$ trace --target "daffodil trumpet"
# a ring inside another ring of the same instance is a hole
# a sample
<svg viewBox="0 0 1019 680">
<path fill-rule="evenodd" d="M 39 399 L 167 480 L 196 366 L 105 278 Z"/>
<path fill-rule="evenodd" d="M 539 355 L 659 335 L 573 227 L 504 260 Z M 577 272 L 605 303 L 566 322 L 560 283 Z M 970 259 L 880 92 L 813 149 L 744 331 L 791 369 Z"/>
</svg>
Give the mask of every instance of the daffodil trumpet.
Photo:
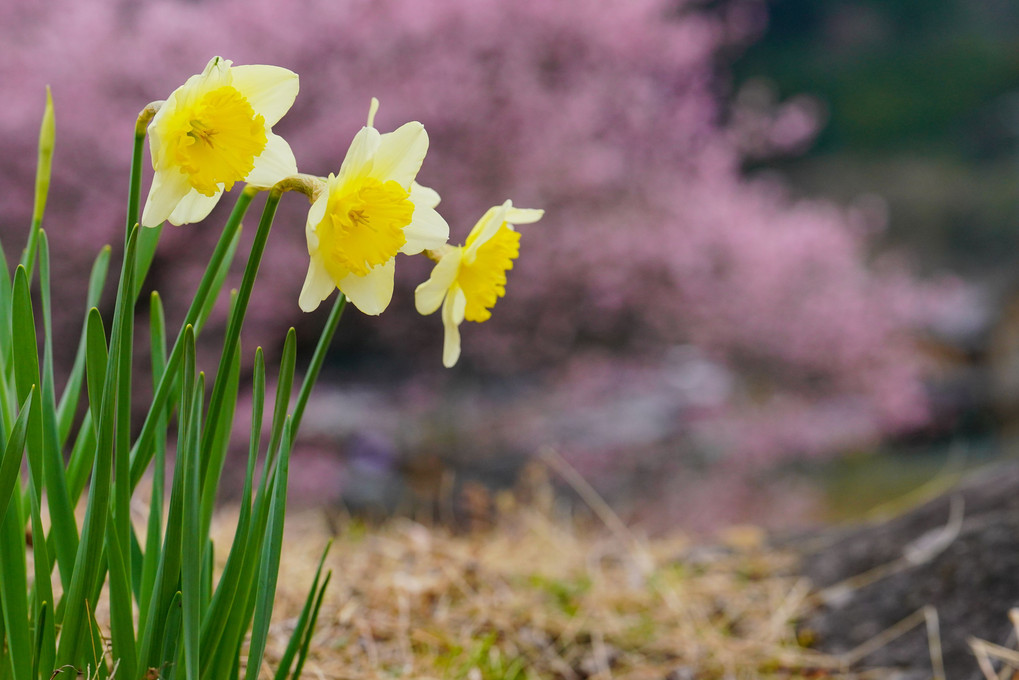
<svg viewBox="0 0 1019 680">
<path fill-rule="evenodd" d="M 392 132 L 380 134 L 373 124 L 379 101 L 373 98 L 366 125 L 355 136 L 337 174 L 330 174 L 324 181 L 326 187 L 310 207 L 306 225 L 306 236 L 310 262 L 298 304 L 306 312 L 312 311 L 337 288 L 363 313 L 375 316 L 385 310 L 392 298 L 396 255 L 400 253 L 411 255 L 443 246 L 448 237 L 448 224 L 435 210 L 440 198 L 435 191 L 417 184 L 415 180 L 428 148 L 428 136 L 420 122 L 408 122 Z"/>
<path fill-rule="evenodd" d="M 437 262 L 428 280 L 418 286 L 415 291 L 415 302 L 418 312 L 424 315 L 433 314 L 441 305 L 444 330 L 443 363 L 447 368 L 455 365 L 461 353 L 460 325 L 463 321 L 482 322 L 491 318 L 491 310 L 499 298 L 505 296 L 506 274 L 519 254 L 520 234 L 514 229 L 514 225 L 538 222 L 544 210 L 515 208 L 508 199 L 504 204 L 489 209 L 471 230 L 464 246 L 450 246 L 426 251 L 426 255 Z"/>
<path fill-rule="evenodd" d="M 296 160 L 288 142 L 272 132 L 272 127 L 292 106 L 299 88 L 298 75 L 284 68 L 265 65 L 233 66 L 231 61 L 215 56 L 200 74 L 191 77 L 163 102 L 150 105 L 154 112 L 147 127 L 154 174 L 140 222 L 144 226 L 154 227 L 166 220 L 177 225 L 201 221 L 214 208 L 222 194 L 241 181 L 266 189 L 280 180 L 297 172 Z"/>
</svg>

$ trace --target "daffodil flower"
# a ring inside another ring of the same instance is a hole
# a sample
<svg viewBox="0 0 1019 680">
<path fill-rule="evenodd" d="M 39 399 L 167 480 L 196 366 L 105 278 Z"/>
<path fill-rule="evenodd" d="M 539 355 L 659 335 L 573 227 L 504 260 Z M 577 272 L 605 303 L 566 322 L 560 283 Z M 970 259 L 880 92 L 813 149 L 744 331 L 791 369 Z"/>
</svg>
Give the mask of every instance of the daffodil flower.
<svg viewBox="0 0 1019 680">
<path fill-rule="evenodd" d="M 286 141 L 272 132 L 271 128 L 292 106 L 299 89 L 298 75 L 284 68 L 265 65 L 232 66 L 231 61 L 215 56 L 201 73 L 191 77 L 162 103 L 148 127 L 154 176 L 141 220 L 142 226 L 157 226 L 165 220 L 177 225 L 202 221 L 215 206 L 222 194 L 239 181 L 266 187 L 297 171 L 294 154 Z"/>
<path fill-rule="evenodd" d="M 373 98 L 366 125 L 355 136 L 338 173 L 327 178 L 324 189 L 309 209 L 306 232 L 310 264 L 299 301 L 302 311 L 312 311 L 337 288 L 361 311 L 370 315 L 380 314 L 388 306 L 393 292 L 396 254 L 402 253 L 410 255 L 443 246 L 449 236 L 448 224 L 434 209 L 439 201 L 438 193 L 414 182 L 428 148 L 428 136 L 420 122 L 410 122 L 389 133 L 381 134 L 372 126 L 379 102 Z"/>
<path fill-rule="evenodd" d="M 471 230 L 464 247 L 447 246 L 438 256 L 438 261 L 429 279 L 418 286 L 415 292 L 415 301 L 418 312 L 424 315 L 434 313 L 441 304 L 444 329 L 443 365 L 448 368 L 454 366 L 460 356 L 461 346 L 459 326 L 464 321 L 483 322 L 491 317 L 491 310 L 499 298 L 505 296 L 506 274 L 519 254 L 520 234 L 514 230 L 514 224 L 534 223 L 542 217 L 544 210 L 514 208 L 508 199 L 503 205 L 490 208 Z"/>
</svg>

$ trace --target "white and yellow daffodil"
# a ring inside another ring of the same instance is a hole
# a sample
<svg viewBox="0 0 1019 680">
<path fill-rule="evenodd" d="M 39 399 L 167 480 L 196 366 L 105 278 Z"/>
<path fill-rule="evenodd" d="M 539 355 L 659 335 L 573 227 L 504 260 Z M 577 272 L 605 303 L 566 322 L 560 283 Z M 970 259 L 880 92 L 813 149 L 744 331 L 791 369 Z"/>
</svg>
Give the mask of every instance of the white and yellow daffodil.
<svg viewBox="0 0 1019 680">
<path fill-rule="evenodd" d="M 429 279 L 418 286 L 415 292 L 416 309 L 423 315 L 431 314 L 441 306 L 444 329 L 443 364 L 447 367 L 453 367 L 460 356 L 461 346 L 459 327 L 463 321 L 483 322 L 491 317 L 491 310 L 499 298 L 505 295 L 506 274 L 519 254 L 520 234 L 514 230 L 514 224 L 534 223 L 542 217 L 544 210 L 514 208 L 508 199 L 503 205 L 490 208 L 471 230 L 464 247 L 447 246 L 438 256 L 438 261 Z"/>
<path fill-rule="evenodd" d="M 327 178 L 324 189 L 309 209 L 306 233 L 310 264 L 299 302 L 302 311 L 312 311 L 337 288 L 361 311 L 370 315 L 380 314 L 388 305 L 393 294 L 396 254 L 402 253 L 410 255 L 440 247 L 448 240 L 449 226 L 434 209 L 439 201 L 438 193 L 414 182 L 428 148 L 428 136 L 420 122 L 410 122 L 389 133 L 381 134 L 372 126 L 379 102 L 373 98 L 366 125 L 355 136 L 338 173 Z"/>
<path fill-rule="evenodd" d="M 148 127 L 154 176 L 141 221 L 142 226 L 157 226 L 165 220 L 177 225 L 202 221 L 215 206 L 223 192 L 239 181 L 267 187 L 298 171 L 294 155 L 288 143 L 270 129 L 292 106 L 299 89 L 298 75 L 284 68 L 266 65 L 233 66 L 231 61 L 215 56 L 201 73 L 191 77 L 162 103 Z"/>
</svg>

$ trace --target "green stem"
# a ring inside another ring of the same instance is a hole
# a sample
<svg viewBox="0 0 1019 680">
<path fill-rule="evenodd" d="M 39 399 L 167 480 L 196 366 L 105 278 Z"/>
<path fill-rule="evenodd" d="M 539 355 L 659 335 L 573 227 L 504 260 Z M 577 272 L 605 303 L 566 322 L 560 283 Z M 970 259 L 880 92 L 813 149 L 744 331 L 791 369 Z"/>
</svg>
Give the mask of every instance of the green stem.
<svg viewBox="0 0 1019 680">
<path fill-rule="evenodd" d="M 273 188 L 268 195 L 235 301 L 229 318 L 223 347 L 209 404 L 201 451 L 201 478 L 203 490 L 208 483 L 217 484 L 219 471 L 213 471 L 216 478 L 210 482 L 207 478 L 211 447 L 216 433 L 227 390 L 229 367 L 237 351 L 240 334 L 250 297 L 274 218 L 282 193 L 279 189 Z"/>
<path fill-rule="evenodd" d="M 339 293 L 324 327 L 303 381 L 293 412 L 292 435 L 296 437 L 310 394 L 316 382 L 325 358 L 326 354 L 346 305 L 346 299 L 343 294 Z"/>
<path fill-rule="evenodd" d="M 139 222 L 140 187 L 141 183 L 143 151 L 146 130 L 143 126 L 140 130 L 136 127 L 133 148 L 129 185 L 129 193 L 125 237 L 130 234 L 130 230 Z"/>
<path fill-rule="evenodd" d="M 229 250 L 233 239 L 244 215 L 257 190 L 247 186 L 240 194 L 218 242 L 167 360 L 165 369 L 155 389 L 151 404 L 131 454 L 131 490 L 136 487 L 154 455 L 153 438 L 159 420 L 170 394 L 183 352 L 182 340 L 184 329 L 195 324 L 208 297 L 214 288 L 213 284 Z"/>
</svg>

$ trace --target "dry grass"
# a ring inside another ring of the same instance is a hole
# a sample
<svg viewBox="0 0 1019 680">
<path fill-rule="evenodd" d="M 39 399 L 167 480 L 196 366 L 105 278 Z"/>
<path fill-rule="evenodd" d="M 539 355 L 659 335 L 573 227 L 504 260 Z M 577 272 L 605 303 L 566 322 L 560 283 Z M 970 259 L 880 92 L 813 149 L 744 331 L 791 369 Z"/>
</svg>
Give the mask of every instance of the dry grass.
<svg viewBox="0 0 1019 680">
<path fill-rule="evenodd" d="M 541 678 L 780 678 L 837 676 L 838 661 L 800 646 L 792 623 L 808 608 L 808 585 L 794 573 L 795 557 L 767 548 L 757 530 L 732 531 L 711 547 L 697 546 L 681 534 L 645 540 L 600 527 L 584 529 L 555 517 L 546 503 L 522 505 L 505 499 L 490 527 L 462 534 L 397 519 L 372 528 L 352 520 L 342 520 L 327 566 L 334 571 L 303 677 L 307 678 L 465 678 L 471 680 Z M 288 520 L 277 601 L 266 671 L 273 670 L 305 597 L 318 557 L 332 533 L 325 513 L 294 512 Z M 220 540 L 228 539 L 235 515 L 227 510 L 219 517 Z"/>
</svg>

